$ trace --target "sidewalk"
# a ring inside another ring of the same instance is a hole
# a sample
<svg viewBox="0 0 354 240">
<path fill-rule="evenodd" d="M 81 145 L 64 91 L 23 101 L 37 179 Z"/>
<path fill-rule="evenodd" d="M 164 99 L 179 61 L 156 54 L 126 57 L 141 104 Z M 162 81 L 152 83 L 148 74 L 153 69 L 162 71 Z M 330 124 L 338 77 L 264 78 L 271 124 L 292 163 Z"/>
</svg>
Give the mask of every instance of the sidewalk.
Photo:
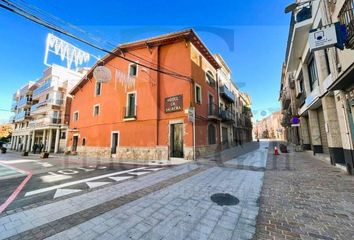
<svg viewBox="0 0 354 240">
<path fill-rule="evenodd" d="M 190 163 L 172 167 L 144 176 L 72 197 L 63 199 L 40 206 L 21 211 L 0 217 L 0 239 L 42 239 L 46 238 L 55 239 L 147 239 L 158 239 L 175 240 L 186 239 L 195 240 L 200 239 L 221 240 L 244 240 L 252 238 L 256 230 L 256 219 L 259 209 L 257 201 L 260 196 L 264 173 L 261 167 L 265 168 L 268 142 L 259 144 L 261 148 L 221 165 L 212 161 L 207 164 Z M 238 200 L 232 203 L 211 201 L 213 195 L 227 193 Z M 238 168 L 245 163 L 245 169 Z"/>
<path fill-rule="evenodd" d="M 348 175 L 344 172 L 312 156 L 305 152 L 295 152 L 291 149 L 290 154 L 282 154 L 279 156 L 274 156 L 271 150 L 272 144 L 268 153 L 268 158 L 263 187 L 260 200 L 260 211 L 257 222 L 257 233 L 255 239 L 325 239 L 329 240 L 334 239 L 354 239 L 354 178 Z"/>
</svg>

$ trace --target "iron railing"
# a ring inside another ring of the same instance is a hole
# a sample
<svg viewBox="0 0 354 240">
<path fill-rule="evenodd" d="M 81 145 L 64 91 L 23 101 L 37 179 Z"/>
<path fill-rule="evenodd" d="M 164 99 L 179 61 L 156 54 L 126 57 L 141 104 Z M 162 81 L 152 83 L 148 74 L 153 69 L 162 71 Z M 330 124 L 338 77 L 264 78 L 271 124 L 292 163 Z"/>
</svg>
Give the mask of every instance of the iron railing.
<svg viewBox="0 0 354 240">
<path fill-rule="evenodd" d="M 208 104 L 208 116 L 210 117 L 214 117 L 219 118 L 220 116 L 220 110 L 218 105 L 216 104 Z"/>
<path fill-rule="evenodd" d="M 354 49 L 354 0 L 346 0 L 341 10 L 340 10 L 338 18 L 339 18 L 341 23 L 345 25 L 346 25 L 348 37 L 346 44 L 347 47 L 353 49 Z"/>
</svg>

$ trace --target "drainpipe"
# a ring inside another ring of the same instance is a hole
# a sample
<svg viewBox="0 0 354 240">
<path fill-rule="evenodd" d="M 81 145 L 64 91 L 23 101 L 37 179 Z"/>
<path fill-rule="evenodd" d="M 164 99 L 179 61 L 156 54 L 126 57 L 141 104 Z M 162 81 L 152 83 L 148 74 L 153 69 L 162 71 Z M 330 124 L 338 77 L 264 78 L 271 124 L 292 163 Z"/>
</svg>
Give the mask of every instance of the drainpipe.
<svg viewBox="0 0 354 240">
<path fill-rule="evenodd" d="M 159 144 L 159 124 L 160 112 L 159 114 L 160 108 L 160 72 L 157 72 L 156 90 L 157 91 L 156 94 L 157 107 L 156 114 L 156 148 Z M 157 69 L 160 70 L 160 46 L 157 46 Z M 169 157 L 169 152 L 168 155 Z"/>
</svg>

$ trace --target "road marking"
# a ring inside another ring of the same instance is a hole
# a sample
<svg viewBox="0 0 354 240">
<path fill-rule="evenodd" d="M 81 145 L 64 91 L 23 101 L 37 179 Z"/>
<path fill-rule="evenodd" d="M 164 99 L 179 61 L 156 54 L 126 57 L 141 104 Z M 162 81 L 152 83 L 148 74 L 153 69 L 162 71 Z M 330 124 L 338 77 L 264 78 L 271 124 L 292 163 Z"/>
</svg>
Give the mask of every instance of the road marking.
<svg viewBox="0 0 354 240">
<path fill-rule="evenodd" d="M 30 179 L 32 176 L 32 172 L 27 171 L 27 172 L 24 171 L 20 169 L 17 169 L 17 171 L 25 172 L 27 175 L 27 176 L 16 189 L 5 202 L 1 205 L 0 206 L 0 213 L 1 213 L 12 203 L 19 193 Z"/>
<path fill-rule="evenodd" d="M 110 184 L 110 182 L 86 182 L 86 184 L 87 184 L 89 188 L 94 188 L 102 186 L 108 184 Z"/>
<path fill-rule="evenodd" d="M 110 179 L 112 179 L 118 182 L 121 181 L 128 179 L 133 178 L 132 176 L 124 176 L 122 177 L 110 177 Z"/>
<path fill-rule="evenodd" d="M 147 169 L 145 170 L 152 171 L 157 171 L 165 168 L 149 168 L 151 169 Z"/>
<path fill-rule="evenodd" d="M 151 172 L 130 172 L 129 174 L 138 176 L 143 175 Z"/>
<path fill-rule="evenodd" d="M 147 168 L 145 167 L 140 167 L 142 168 L 137 168 L 123 171 L 107 174 L 94 177 L 80 180 L 75 181 L 62 184 L 45 188 L 39 189 L 25 193 L 25 197 L 41 193 L 46 192 L 53 190 L 70 186 L 95 180 L 99 179 L 113 176 L 118 175 L 124 174 L 125 173 L 129 173 L 133 171 L 142 170 Z"/>
<path fill-rule="evenodd" d="M 80 172 L 75 170 L 69 169 L 65 169 L 63 170 L 59 170 L 56 172 L 66 175 L 70 175 L 77 174 Z"/>
<path fill-rule="evenodd" d="M 41 176 L 40 179 L 44 182 L 50 183 L 51 182 L 59 181 L 69 179 L 73 177 L 71 176 L 64 175 L 60 174 L 57 174 L 53 172 L 48 172 L 49 175 Z"/>
<path fill-rule="evenodd" d="M 73 189 L 57 189 L 53 198 L 55 199 L 56 198 L 70 194 L 75 193 L 82 191 L 83 190 Z"/>
<path fill-rule="evenodd" d="M 38 162 L 35 160 L 8 160 L 4 161 L 0 161 L 0 163 L 9 164 L 25 163 L 32 162 Z"/>
</svg>

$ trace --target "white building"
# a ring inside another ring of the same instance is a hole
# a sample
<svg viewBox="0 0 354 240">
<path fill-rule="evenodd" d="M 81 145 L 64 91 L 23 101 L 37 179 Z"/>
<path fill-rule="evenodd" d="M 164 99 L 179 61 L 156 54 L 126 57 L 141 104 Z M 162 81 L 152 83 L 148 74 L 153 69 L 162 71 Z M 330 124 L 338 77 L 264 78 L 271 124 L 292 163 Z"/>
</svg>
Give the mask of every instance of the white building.
<svg viewBox="0 0 354 240">
<path fill-rule="evenodd" d="M 13 97 L 14 102 L 12 106 L 12 110 L 15 114 L 11 120 L 14 125 L 14 129 L 12 135 L 12 143 L 11 148 L 15 150 L 24 151 L 32 151 L 35 143 L 44 145 L 43 151 L 58 153 L 65 151 L 66 141 L 66 135 L 69 118 L 70 106 L 71 99 L 68 94 L 75 85 L 81 80 L 84 75 L 84 71 L 74 71 L 54 64 L 45 70 L 42 77 L 34 82 L 30 82 L 16 92 Z"/>
</svg>

